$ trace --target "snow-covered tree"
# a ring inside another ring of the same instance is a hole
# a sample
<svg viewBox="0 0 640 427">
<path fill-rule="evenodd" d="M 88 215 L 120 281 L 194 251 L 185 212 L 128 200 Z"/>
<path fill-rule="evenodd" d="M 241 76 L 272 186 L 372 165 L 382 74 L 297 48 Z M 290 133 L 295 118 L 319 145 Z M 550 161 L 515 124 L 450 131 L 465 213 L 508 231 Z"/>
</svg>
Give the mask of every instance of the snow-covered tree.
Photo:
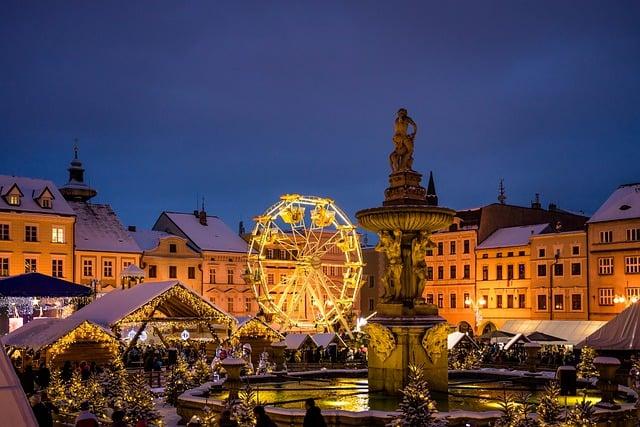
<svg viewBox="0 0 640 427">
<path fill-rule="evenodd" d="M 401 414 L 393 420 L 392 425 L 395 427 L 432 427 L 445 426 L 448 422 L 434 417 L 434 413 L 437 412 L 434 400 L 431 398 L 424 372 L 423 366 L 412 364 L 409 367 L 408 382 L 407 386 L 400 390 L 403 396 L 402 400 L 399 405 L 399 410 Z"/>
<path fill-rule="evenodd" d="M 195 363 L 193 373 L 192 375 L 193 379 L 193 383 L 197 386 L 205 383 L 206 382 L 211 381 L 212 374 L 212 370 L 211 366 L 207 363 L 205 358 L 199 357 Z"/>
<path fill-rule="evenodd" d="M 145 376 L 141 373 L 134 373 L 128 378 L 127 385 L 127 389 L 124 395 L 124 409 L 127 420 L 134 424 L 141 420 L 145 420 L 152 425 L 161 419 L 161 417 L 155 408 L 153 400 L 153 395 L 146 383 Z"/>
<path fill-rule="evenodd" d="M 239 391 L 237 400 L 227 402 L 227 408 L 231 410 L 232 416 L 238 423 L 239 427 L 253 427 L 255 424 L 255 417 L 253 413 L 253 408 L 259 404 L 256 393 L 249 383 L 248 383 Z"/>
<path fill-rule="evenodd" d="M 53 369 L 51 372 L 51 377 L 49 385 L 47 388 L 47 392 L 48 396 L 52 403 L 62 411 L 67 411 L 71 405 L 68 394 L 68 388 L 66 384 L 62 380 L 60 371 Z"/>
<path fill-rule="evenodd" d="M 587 401 L 585 395 L 582 401 L 578 403 L 570 410 L 565 423 L 564 426 L 569 427 L 573 427 L 577 426 L 582 427 L 594 427 L 597 425 L 595 415 L 595 410 L 591 402 Z"/>
<path fill-rule="evenodd" d="M 111 366 L 105 369 L 99 378 L 100 383 L 103 389 L 104 395 L 108 403 L 112 408 L 117 403 L 122 404 L 123 399 L 128 386 L 128 376 L 124 365 L 120 359 L 116 359 L 111 365 Z"/>
<path fill-rule="evenodd" d="M 94 413 L 99 416 L 104 414 L 105 409 L 107 406 L 107 402 L 104 396 L 102 387 L 95 376 L 91 376 L 86 380 L 83 381 L 79 372 L 75 370 L 68 388 L 68 397 L 70 401 L 69 409 L 73 411 L 78 411 L 81 403 L 85 401 L 89 402 L 92 407 Z"/>
<path fill-rule="evenodd" d="M 182 393 L 192 387 L 192 376 L 189 370 L 189 368 L 185 360 L 182 356 L 179 356 L 176 363 L 172 368 L 170 373 L 166 380 L 165 391 L 165 401 L 170 404 L 175 406 L 178 398 Z"/>
<path fill-rule="evenodd" d="M 596 351 L 592 347 L 584 346 L 581 351 L 580 358 L 578 363 L 576 367 L 577 369 L 577 374 L 579 378 L 583 378 L 590 379 L 588 378 L 598 377 L 598 371 L 595 366 L 593 362 L 596 356 L 597 356 Z"/>
<path fill-rule="evenodd" d="M 543 427 L 558 426 L 561 411 L 561 407 L 558 402 L 558 399 L 560 395 L 560 389 L 556 381 L 551 381 L 545 388 L 544 393 L 540 399 L 536 412 L 537 412 L 539 424 Z"/>
<path fill-rule="evenodd" d="M 499 404 L 502 415 L 494 424 L 495 427 L 535 427 L 539 426 L 538 421 L 528 415 L 535 411 L 532 404 L 530 401 L 530 395 L 522 395 L 520 398 L 520 404 L 513 394 L 508 393 L 505 391 L 502 398 L 500 399 Z"/>
</svg>

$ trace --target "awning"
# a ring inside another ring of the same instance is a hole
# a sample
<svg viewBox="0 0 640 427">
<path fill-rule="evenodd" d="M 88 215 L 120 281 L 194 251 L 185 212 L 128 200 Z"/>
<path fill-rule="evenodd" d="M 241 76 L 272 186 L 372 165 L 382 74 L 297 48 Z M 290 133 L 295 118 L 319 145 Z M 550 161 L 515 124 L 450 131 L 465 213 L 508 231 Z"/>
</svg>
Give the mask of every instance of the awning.
<svg viewBox="0 0 640 427">
<path fill-rule="evenodd" d="M 543 333 L 543 332 L 536 331 L 526 336 L 528 337 L 527 338 L 531 340 L 531 341 L 543 343 L 556 342 L 566 342 L 566 340 L 562 338 Z"/>
<path fill-rule="evenodd" d="M 606 323 L 607 322 L 601 321 L 573 320 L 507 320 L 502 326 L 502 330 L 515 334 L 520 333 L 527 335 L 531 334 L 535 332 L 540 332 L 551 336 L 560 338 L 563 340 L 562 344 L 569 345 L 574 345 L 581 341 Z"/>
<path fill-rule="evenodd" d="M 578 348 L 586 345 L 596 349 L 607 350 L 620 350 L 635 351 L 640 350 L 640 303 L 637 302 L 632 304 L 597 330 L 585 337 L 583 341 L 578 344 Z"/>
<path fill-rule="evenodd" d="M 478 338 L 480 339 L 484 339 L 505 338 L 510 338 L 514 336 L 515 335 L 514 333 L 510 333 L 502 330 L 494 330 L 479 336 Z"/>
<path fill-rule="evenodd" d="M 87 296 L 91 294 L 91 288 L 82 285 L 78 285 L 62 279 L 49 276 L 39 273 L 26 273 L 19 275 L 10 277 L 0 280 L 0 296 L 9 297 L 59 297 L 57 298 Z"/>
</svg>

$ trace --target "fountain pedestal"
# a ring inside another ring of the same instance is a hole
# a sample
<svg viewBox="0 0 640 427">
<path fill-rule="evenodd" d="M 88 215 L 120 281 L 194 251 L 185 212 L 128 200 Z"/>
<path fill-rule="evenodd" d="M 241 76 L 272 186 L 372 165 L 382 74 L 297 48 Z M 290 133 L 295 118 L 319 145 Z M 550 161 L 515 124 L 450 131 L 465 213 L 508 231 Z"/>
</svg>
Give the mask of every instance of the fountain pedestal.
<svg viewBox="0 0 640 427">
<path fill-rule="evenodd" d="M 246 364 L 245 360 L 231 357 L 227 357 L 220 362 L 221 366 L 225 369 L 227 376 L 224 385 L 229 391 L 229 395 L 228 399 L 231 401 L 238 399 L 238 392 L 240 384 L 240 374 L 241 370 Z"/>
</svg>

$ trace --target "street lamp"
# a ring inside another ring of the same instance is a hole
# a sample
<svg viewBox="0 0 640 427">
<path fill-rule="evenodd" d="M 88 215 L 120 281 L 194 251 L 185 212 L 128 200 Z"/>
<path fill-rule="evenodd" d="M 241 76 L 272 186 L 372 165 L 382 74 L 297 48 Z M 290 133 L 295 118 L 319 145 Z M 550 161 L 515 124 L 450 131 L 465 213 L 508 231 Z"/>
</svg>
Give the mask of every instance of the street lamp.
<svg viewBox="0 0 640 427">
<path fill-rule="evenodd" d="M 483 319 L 480 312 L 481 308 L 485 306 L 487 302 L 484 298 L 480 297 L 477 301 L 474 301 L 469 298 L 467 298 L 464 302 L 465 305 L 473 310 L 475 315 L 475 327 L 476 331 Z"/>
</svg>

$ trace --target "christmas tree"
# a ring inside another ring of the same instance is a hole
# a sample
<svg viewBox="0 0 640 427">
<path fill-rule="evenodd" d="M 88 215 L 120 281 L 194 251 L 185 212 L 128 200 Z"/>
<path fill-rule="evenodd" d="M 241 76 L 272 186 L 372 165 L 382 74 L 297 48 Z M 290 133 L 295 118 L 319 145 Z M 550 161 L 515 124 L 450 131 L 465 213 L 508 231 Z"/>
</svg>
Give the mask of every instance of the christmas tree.
<svg viewBox="0 0 640 427">
<path fill-rule="evenodd" d="M 116 359 L 109 368 L 104 370 L 100 376 L 99 380 L 104 392 L 104 396 L 107 400 L 108 404 L 112 407 L 117 403 L 115 402 L 122 403 L 122 401 L 128 386 L 128 377 L 124 365 L 120 359 Z"/>
<path fill-rule="evenodd" d="M 597 425 L 595 417 L 595 410 L 591 402 L 587 401 L 585 395 L 582 401 L 576 404 L 571 410 L 568 415 L 564 425 L 567 427 L 573 427 L 577 426 L 584 427 L 594 427 Z"/>
<path fill-rule="evenodd" d="M 480 363 L 481 354 L 479 350 L 459 345 L 448 351 L 448 368 L 454 370 L 464 370 L 477 368 Z"/>
<path fill-rule="evenodd" d="M 67 385 L 62 381 L 61 374 L 59 370 L 51 370 L 51 377 L 49 385 L 47 389 L 47 393 L 52 403 L 62 411 L 67 411 L 72 403 L 69 398 L 67 390 Z"/>
<path fill-rule="evenodd" d="M 446 421 L 437 419 L 433 415 L 436 411 L 435 406 L 435 402 L 431 399 L 427 381 L 424 375 L 424 371 L 422 366 L 411 364 L 409 366 L 408 385 L 401 390 L 403 397 L 398 409 L 403 413 L 393 420 L 392 426 L 397 427 L 433 427 L 447 425 Z"/>
<path fill-rule="evenodd" d="M 218 424 L 216 424 L 215 415 L 214 411 L 209 406 L 205 406 L 203 409 L 203 414 L 201 418 L 202 426 L 203 427 L 218 427 Z"/>
<path fill-rule="evenodd" d="M 148 387 L 145 380 L 144 374 L 140 373 L 134 373 L 129 378 L 127 385 L 127 389 L 124 395 L 124 408 L 127 420 L 134 424 L 138 421 L 145 420 L 149 423 L 154 423 L 162 418 L 154 408 L 153 395 L 151 391 Z"/>
<path fill-rule="evenodd" d="M 499 403 L 501 409 L 502 415 L 494 424 L 495 427 L 535 427 L 539 426 L 539 422 L 529 416 L 530 413 L 534 412 L 533 404 L 530 401 L 530 395 L 522 395 L 519 403 L 513 394 L 509 394 L 505 391 Z"/>
<path fill-rule="evenodd" d="M 181 356 L 179 356 L 176 363 L 173 367 L 166 381 L 165 392 L 165 401 L 174 406 L 176 405 L 178 397 L 185 391 L 192 387 L 192 377 L 185 359 Z"/>
<path fill-rule="evenodd" d="M 596 355 L 595 350 L 590 347 L 586 346 L 582 348 L 579 362 L 576 367 L 577 369 L 577 374 L 579 378 L 583 378 L 590 379 L 588 378 L 598 377 L 598 371 L 595 366 L 593 362 Z"/>
<path fill-rule="evenodd" d="M 255 392 L 248 382 L 245 387 L 238 392 L 238 400 L 234 401 L 229 401 L 226 406 L 231 410 L 233 418 L 237 421 L 239 427 L 251 427 L 255 425 L 255 417 L 253 413 L 253 408 L 258 404 Z"/>
<path fill-rule="evenodd" d="M 205 358 L 200 357 L 194 365 L 193 378 L 193 383 L 197 386 L 205 383 L 206 382 L 211 381 L 212 373 L 211 366 L 207 363 Z"/>
<path fill-rule="evenodd" d="M 558 402 L 559 394 L 560 396 L 560 389 L 556 381 L 551 381 L 545 388 L 544 393 L 541 398 L 537 408 L 537 413 L 539 422 L 542 427 L 553 426 L 557 426 L 561 411 L 561 408 Z"/>
</svg>

